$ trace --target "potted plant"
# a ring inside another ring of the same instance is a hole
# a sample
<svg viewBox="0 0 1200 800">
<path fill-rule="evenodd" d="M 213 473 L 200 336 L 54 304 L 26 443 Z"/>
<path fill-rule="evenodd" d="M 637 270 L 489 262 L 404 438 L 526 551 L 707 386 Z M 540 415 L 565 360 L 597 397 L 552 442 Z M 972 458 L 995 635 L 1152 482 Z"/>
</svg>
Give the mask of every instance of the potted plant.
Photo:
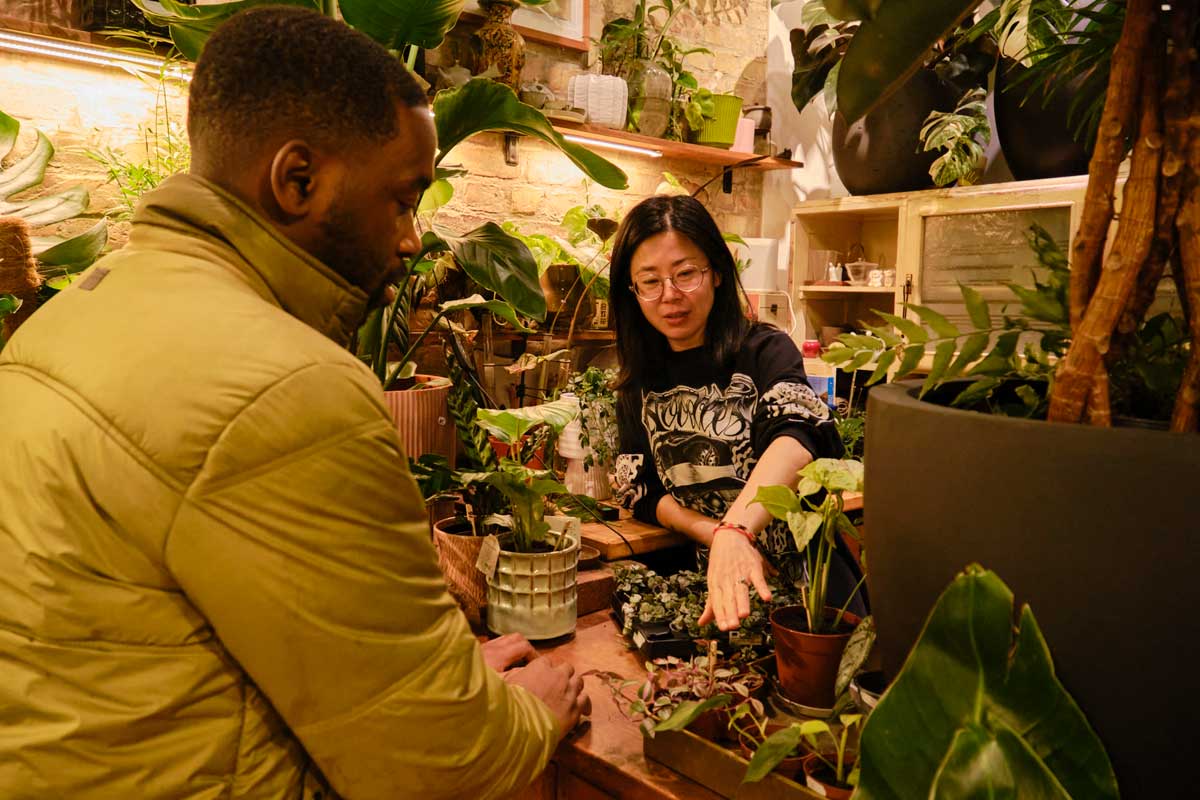
<svg viewBox="0 0 1200 800">
<path fill-rule="evenodd" d="M 1192 302 L 1181 302 L 1200 282 L 1200 251 L 1196 246 L 1196 211 L 1200 206 L 1200 165 L 1188 157 L 1189 111 L 1200 89 L 1190 70 L 1197 6 L 1129 0 L 1118 45 L 1113 49 L 1103 111 L 1089 167 L 1089 186 L 1074 240 L 1060 323 L 1070 327 L 1070 344 L 1046 371 L 1053 381 L 999 381 L 986 404 L 1004 408 L 1043 406 L 1044 411 L 1015 418 L 949 406 L 962 388 L 938 392 L 913 383 L 878 386 L 869 395 L 866 464 L 872 541 L 870 588 L 884 670 L 894 676 L 917 636 L 926 609 L 962 564 L 978 559 L 1002 571 L 1020 599 L 1036 604 L 1063 682 L 1079 700 L 1108 747 L 1119 780 L 1142 794 L 1174 792 L 1169 765 L 1186 756 L 1181 745 L 1190 735 L 1187 721 L 1168 715 L 1153 741 L 1140 733 L 1145 685 L 1156 686 L 1156 700 L 1171 708 L 1191 703 L 1187 665 L 1176 659 L 1147 659 L 1144 653 L 1169 651 L 1178 644 L 1177 620 L 1200 612 L 1200 598 L 1191 588 L 1200 562 L 1186 520 L 1194 517 L 1193 489 L 1200 478 L 1200 450 L 1195 444 L 1200 352 Z M 1145 317 L 1174 251 L 1179 257 L 1170 273 L 1179 287 L 1181 330 L 1189 330 L 1188 355 L 1168 432 L 1110 427 L 1112 368 Z M 905 75 L 928 46 L 975 3 L 938 4 L 940 15 L 911 19 L 903 4 L 884 0 L 874 19 L 863 23 L 842 64 L 839 105 L 851 115 L 862 114 L 895 77 Z M 1110 603 L 1110 587 L 1180 587 L 1166 616 L 1154 592 L 1123 591 L 1121 603 Z M 1119 165 L 1131 141 L 1133 145 L 1117 226 L 1111 226 Z M 1097 608 L 1103 608 L 1104 629 L 1122 636 L 1119 647 L 1096 635 Z M 1005 339 L 999 358 L 1009 360 L 1018 350 L 1019 332 Z M 935 346 L 934 363 L 952 366 L 957 359 L 947 347 L 939 359 Z M 1043 347 L 1023 351 L 1037 362 Z M 921 475 L 921 481 L 899 480 L 900 475 Z"/>
<path fill-rule="evenodd" d="M 787 522 L 798 552 L 803 554 L 808 582 L 801 590 L 803 604 L 776 609 L 771 615 L 779 678 L 783 692 L 793 701 L 815 708 L 832 708 L 839 664 L 854 627 L 861 620 L 845 611 L 858 589 L 857 585 L 842 608 L 830 608 L 826 602 L 827 584 L 837 537 L 843 533 L 857 540 L 858 533 L 843 511 L 843 492 L 861 492 L 863 483 L 863 464 L 854 460 L 817 459 L 799 470 L 800 482 L 796 490 L 786 486 L 760 487 L 754 501 L 762 505 L 774 517 Z M 823 491 L 819 503 L 813 498 Z"/>
<path fill-rule="evenodd" d="M 82 232 L 68 238 L 57 236 L 31 236 L 31 232 L 39 228 L 72 219 L 87 211 L 89 194 L 79 185 L 54 194 L 23 198 L 17 197 L 42 182 L 47 166 L 54 154 L 54 147 L 46 136 L 38 130 L 34 149 L 6 169 L 0 170 L 0 206 L 6 219 L 0 229 L 0 335 L 0 346 L 36 308 L 94 262 L 108 242 L 107 219 L 101 219 Z M 20 129 L 20 122 L 0 110 L 0 158 L 7 156 L 16 143 Z"/>
<path fill-rule="evenodd" d="M 744 782 L 756 782 L 763 778 L 796 752 L 802 742 L 806 743 L 810 752 L 801 762 L 807 786 L 822 796 L 838 800 L 849 800 L 858 781 L 857 754 L 847 746 L 854 742 L 850 734 L 862 723 L 862 714 L 843 714 L 839 716 L 840 729 L 837 733 L 825 720 L 808 720 L 790 725 L 768 736 L 756 750 L 747 770 Z"/>
<path fill-rule="evenodd" d="M 637 723 L 645 736 L 652 738 L 657 732 L 688 730 L 716 742 L 729 734 L 729 719 L 743 707 L 747 707 L 760 717 L 765 713 L 763 703 L 756 695 L 763 685 L 763 676 L 746 667 L 722 662 L 715 641 L 710 641 L 704 654 L 685 659 L 672 656 L 652 660 L 646 664 L 647 674 L 645 681 L 630 680 L 612 672 L 592 671 L 586 675 L 595 675 L 605 680 L 620 710 L 632 721 Z M 627 690 L 637 687 L 631 696 Z"/>
</svg>

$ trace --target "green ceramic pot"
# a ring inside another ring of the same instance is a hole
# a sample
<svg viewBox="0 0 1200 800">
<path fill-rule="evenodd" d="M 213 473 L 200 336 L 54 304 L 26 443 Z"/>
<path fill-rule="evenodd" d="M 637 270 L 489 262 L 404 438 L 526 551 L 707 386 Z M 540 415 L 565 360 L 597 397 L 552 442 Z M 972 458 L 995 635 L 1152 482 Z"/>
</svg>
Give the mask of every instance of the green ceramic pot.
<svg viewBox="0 0 1200 800">
<path fill-rule="evenodd" d="M 738 122 L 740 118 L 743 101 L 740 97 L 733 95 L 714 95 L 715 115 L 714 119 L 706 119 L 700 129 L 694 133 L 694 143 L 728 149 L 734 142 Z"/>
</svg>

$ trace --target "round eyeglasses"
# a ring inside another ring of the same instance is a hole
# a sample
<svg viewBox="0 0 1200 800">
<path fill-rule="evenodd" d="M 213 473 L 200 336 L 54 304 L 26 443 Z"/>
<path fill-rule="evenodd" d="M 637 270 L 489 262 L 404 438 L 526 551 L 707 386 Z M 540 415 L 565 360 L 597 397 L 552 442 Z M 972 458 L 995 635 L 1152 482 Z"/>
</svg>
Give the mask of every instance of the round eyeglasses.
<svg viewBox="0 0 1200 800">
<path fill-rule="evenodd" d="M 688 293 L 696 291 L 703 282 L 705 273 L 709 272 L 711 268 L 694 265 L 684 265 L 673 274 L 665 279 L 653 274 L 639 276 L 630 287 L 641 300 L 651 302 L 659 300 L 663 294 L 668 280 L 679 292 Z"/>
</svg>

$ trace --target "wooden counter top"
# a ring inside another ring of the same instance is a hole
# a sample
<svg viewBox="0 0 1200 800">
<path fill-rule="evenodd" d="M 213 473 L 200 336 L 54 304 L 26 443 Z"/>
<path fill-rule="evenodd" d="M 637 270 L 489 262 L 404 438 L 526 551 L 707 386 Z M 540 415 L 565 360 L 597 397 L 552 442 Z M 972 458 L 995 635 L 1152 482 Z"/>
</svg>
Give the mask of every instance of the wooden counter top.
<svg viewBox="0 0 1200 800">
<path fill-rule="evenodd" d="M 619 710 L 606 684 L 598 677 L 587 677 L 584 682 L 592 703 L 591 720 L 562 742 L 546 775 L 520 796 L 525 800 L 558 798 L 619 798 L 623 800 L 720 800 L 719 795 L 645 757 L 642 750 L 642 733 Z M 543 655 L 569 662 L 579 673 L 595 669 L 615 672 L 637 680 L 646 673 L 636 652 L 628 649 L 608 612 L 596 612 L 579 619 L 575 636 L 566 642 L 538 647 Z"/>
<path fill-rule="evenodd" d="M 622 510 L 622 519 L 608 524 L 620 532 L 620 536 L 604 524 L 596 522 L 586 523 L 581 526 L 581 534 L 583 543 L 597 548 L 605 561 L 617 560 L 641 554 L 686 544 L 690 541 L 685 534 L 658 526 L 646 524 L 627 516 L 628 512 Z"/>
</svg>

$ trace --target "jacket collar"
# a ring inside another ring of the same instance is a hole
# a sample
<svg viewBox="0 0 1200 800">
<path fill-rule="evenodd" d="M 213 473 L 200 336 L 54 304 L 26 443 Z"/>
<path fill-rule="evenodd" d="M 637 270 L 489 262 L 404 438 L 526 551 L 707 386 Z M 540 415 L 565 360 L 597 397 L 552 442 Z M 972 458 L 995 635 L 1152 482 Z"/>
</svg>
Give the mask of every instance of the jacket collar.
<svg viewBox="0 0 1200 800">
<path fill-rule="evenodd" d="M 193 175 L 183 174 L 170 177 L 152 192 L 146 194 L 134 216 L 130 245 L 163 244 L 160 233 L 177 240 L 183 237 L 206 240 L 229 253 L 224 263 L 244 274 L 262 297 L 344 347 L 365 317 L 367 300 L 365 293 L 286 237 L 241 200 L 213 183 Z"/>
</svg>

